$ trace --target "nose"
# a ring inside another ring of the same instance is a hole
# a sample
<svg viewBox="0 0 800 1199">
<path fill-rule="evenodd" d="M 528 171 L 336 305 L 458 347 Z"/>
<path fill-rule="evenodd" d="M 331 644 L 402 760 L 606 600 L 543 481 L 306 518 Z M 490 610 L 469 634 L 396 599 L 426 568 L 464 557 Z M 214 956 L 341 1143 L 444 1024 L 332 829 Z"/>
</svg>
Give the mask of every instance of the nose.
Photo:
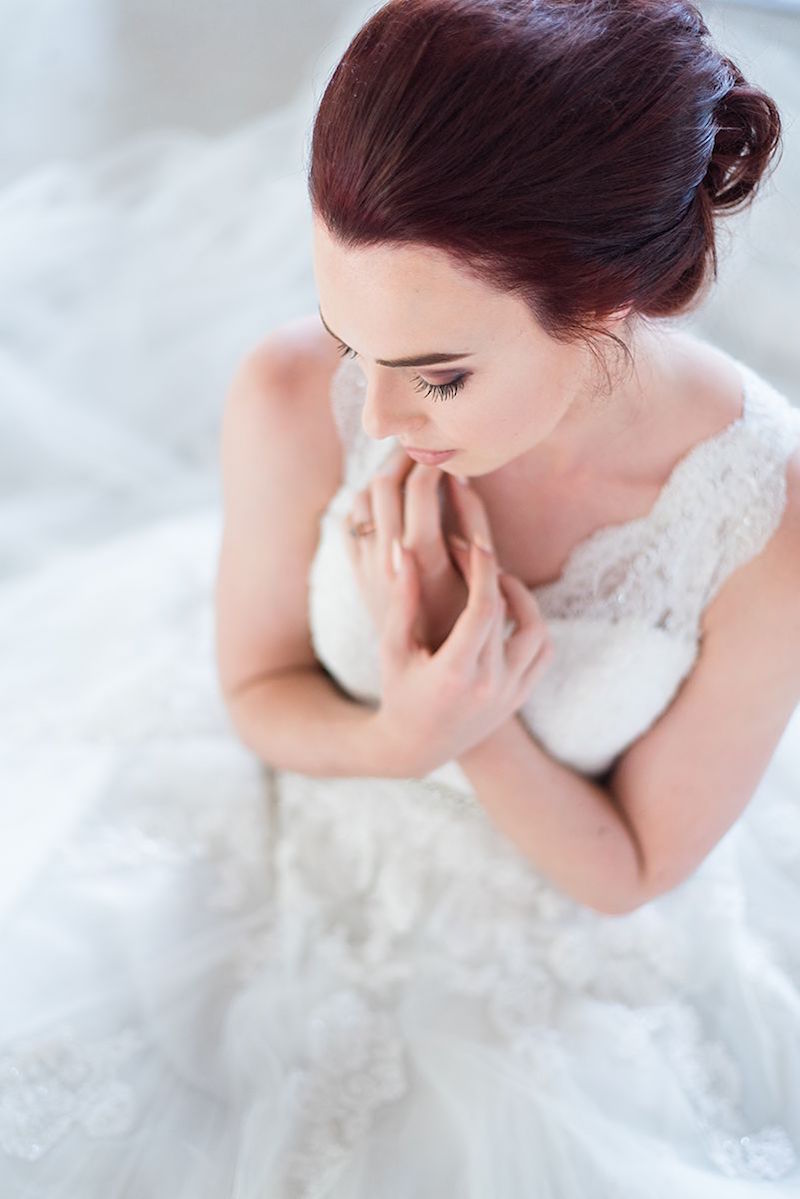
<svg viewBox="0 0 800 1199">
<path fill-rule="evenodd" d="M 421 427 L 419 420 L 409 419 L 409 415 L 395 416 L 392 412 L 391 387 L 384 387 L 374 384 L 368 384 L 361 416 L 362 426 L 367 436 L 375 440 L 381 440 L 392 437 L 410 438 L 413 432 Z"/>
</svg>

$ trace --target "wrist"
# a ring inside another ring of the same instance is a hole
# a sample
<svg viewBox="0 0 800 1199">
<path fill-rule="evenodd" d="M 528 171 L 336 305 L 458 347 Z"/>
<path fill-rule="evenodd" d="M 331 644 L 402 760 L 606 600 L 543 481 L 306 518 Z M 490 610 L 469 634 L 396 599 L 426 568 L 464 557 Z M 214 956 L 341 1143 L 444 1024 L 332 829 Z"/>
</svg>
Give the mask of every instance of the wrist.
<svg viewBox="0 0 800 1199">
<path fill-rule="evenodd" d="M 366 765 L 373 777 L 396 778 L 414 777 L 414 769 L 410 759 L 407 745 L 401 743 L 394 730 L 387 723 L 383 710 L 379 707 L 373 710 L 368 722 L 366 733 L 366 743 L 368 747 L 368 759 Z"/>
<path fill-rule="evenodd" d="M 486 761 L 492 762 L 496 761 L 498 756 L 510 751 L 518 743 L 520 735 L 527 736 L 518 719 L 514 713 L 483 739 L 476 743 L 459 755 L 458 763 L 465 772 L 472 768 L 479 768 Z"/>
</svg>

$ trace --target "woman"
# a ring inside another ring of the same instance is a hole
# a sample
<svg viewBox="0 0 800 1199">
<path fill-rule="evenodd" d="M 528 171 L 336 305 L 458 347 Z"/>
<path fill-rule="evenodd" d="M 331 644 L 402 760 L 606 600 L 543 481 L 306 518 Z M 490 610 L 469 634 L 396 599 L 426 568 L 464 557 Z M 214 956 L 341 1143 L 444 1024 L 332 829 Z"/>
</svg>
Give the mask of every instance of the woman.
<svg viewBox="0 0 800 1199">
<path fill-rule="evenodd" d="M 714 259 L 715 214 L 752 197 L 779 143 L 777 106 L 713 47 L 692 5 L 393 0 L 376 11 L 352 40 L 326 87 L 315 120 L 308 173 L 320 314 L 274 332 L 238 369 L 226 405 L 222 452 L 226 515 L 216 592 L 218 664 L 227 708 L 241 740 L 269 768 L 273 802 L 267 827 L 229 796 L 182 830 L 157 774 L 148 825 L 130 826 L 124 799 L 52 880 L 51 911 L 62 894 L 87 915 L 103 906 L 111 970 L 77 988 L 74 1034 L 14 1044 L 5 1055 L 5 1153 L 20 1193 L 215 1196 L 532 1196 L 755 1196 L 794 1192 L 800 1181 L 800 966 L 792 918 L 800 897 L 787 846 L 798 831 L 799 741 L 781 779 L 770 759 L 799 702 L 800 642 L 795 615 L 800 519 L 800 418 L 788 401 L 740 361 L 660 323 L 697 303 Z M 410 449 L 456 451 L 414 466 Z M 136 887 L 109 869 L 134 860 Z"/>
<path fill-rule="evenodd" d="M 276 768 L 281 827 L 276 927 L 292 937 L 300 997 L 289 1021 L 305 1114 L 287 1121 L 286 1175 L 331 1194 L 432 1193 L 446 1176 L 465 1194 L 729 1193 L 735 1175 L 744 1194 L 796 1169 L 797 1070 L 768 1083 L 769 1062 L 796 1060 L 800 993 L 782 973 L 782 1032 L 764 1052 L 765 1000 L 737 909 L 714 913 L 707 887 L 724 854 L 709 855 L 747 804 L 800 697 L 800 653 L 794 613 L 800 574 L 800 419 L 788 402 L 737 360 L 657 322 L 696 304 L 714 257 L 714 214 L 752 196 L 780 139 L 777 107 L 709 43 L 701 16 L 688 5 L 548 5 L 407 2 L 384 5 L 357 34 L 328 83 L 314 124 L 309 171 L 320 317 L 276 332 L 244 367 L 231 392 L 224 446 L 229 521 L 220 564 L 217 623 L 222 681 L 244 743 Z M 329 387 L 344 451 L 344 479 L 323 402 Z M 623 965 L 611 955 L 623 928 L 639 942 Z M 342 1057 L 332 1066 L 314 1029 L 324 1030 Z M 357 362 L 333 370 L 334 349 Z M 265 965 L 262 986 L 283 987 Z M 308 533 L 323 511 L 319 546 Z"/>
</svg>

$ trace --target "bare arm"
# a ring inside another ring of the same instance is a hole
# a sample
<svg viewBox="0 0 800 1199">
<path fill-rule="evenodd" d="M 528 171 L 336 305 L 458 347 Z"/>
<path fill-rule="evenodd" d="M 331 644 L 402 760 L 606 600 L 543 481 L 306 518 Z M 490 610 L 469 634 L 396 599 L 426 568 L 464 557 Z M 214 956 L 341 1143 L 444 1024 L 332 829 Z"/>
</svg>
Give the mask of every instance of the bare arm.
<svg viewBox="0 0 800 1199">
<path fill-rule="evenodd" d="M 459 763 L 491 819 L 553 884 L 578 902 L 607 914 L 623 914 L 643 902 L 643 863 L 635 832 L 616 805 L 609 790 L 552 758 L 527 731 L 516 716 L 459 758 Z"/>
<path fill-rule="evenodd" d="M 225 701 L 232 721 L 243 742 L 261 759 L 279 769 L 285 769 L 315 777 L 391 777 L 394 772 L 375 723 L 376 709 L 353 700 L 342 692 L 320 665 L 294 668 L 251 683 L 238 692 L 227 696 Z"/>
<path fill-rule="evenodd" d="M 221 457 L 225 520 L 217 571 L 215 606 L 218 681 L 224 704 L 241 739 L 260 759 L 276 767 L 319 776 L 388 774 L 372 724 L 373 709 L 349 697 L 327 673 L 314 654 L 307 612 L 309 571 L 320 533 L 320 516 L 342 479 L 342 449 L 329 402 L 331 377 L 339 356 L 329 350 L 317 316 L 277 330 L 240 363 L 228 389 L 222 422 Z"/>
</svg>

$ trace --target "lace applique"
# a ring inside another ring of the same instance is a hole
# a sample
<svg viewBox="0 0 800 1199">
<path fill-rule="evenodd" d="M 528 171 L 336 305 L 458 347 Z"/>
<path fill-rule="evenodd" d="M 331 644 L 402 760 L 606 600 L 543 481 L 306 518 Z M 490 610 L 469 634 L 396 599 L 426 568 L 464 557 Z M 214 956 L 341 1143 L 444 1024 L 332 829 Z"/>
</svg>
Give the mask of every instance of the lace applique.
<svg viewBox="0 0 800 1199">
<path fill-rule="evenodd" d="M 559 579 L 532 589 L 544 618 L 605 620 L 640 619 L 681 639 L 695 638 L 700 616 L 733 569 L 757 555 L 780 523 L 786 500 L 786 461 L 800 441 L 800 414 L 785 397 L 748 366 L 729 355 L 741 373 L 744 402 L 743 414 L 719 433 L 694 445 L 676 464 L 649 513 L 639 518 L 600 528 L 575 546 Z M 346 452 L 346 476 L 342 494 L 363 485 L 387 447 L 366 437 L 360 422 L 365 380 L 356 362 L 344 360 L 331 382 L 331 404 Z"/>
<path fill-rule="evenodd" d="M 703 1038 L 701 1022 L 697 1012 L 687 1004 L 673 1000 L 669 1003 L 632 1013 L 635 1021 L 627 1026 L 626 1033 L 615 1040 L 612 1050 L 629 1057 L 640 1058 L 643 1050 L 653 1039 L 661 1043 L 680 1083 L 692 1103 L 711 1160 L 726 1176 L 770 1180 L 779 1179 L 797 1168 L 799 1158 L 785 1128 L 777 1124 L 768 1124 L 755 1131 L 749 1130 L 740 1109 L 743 1093 L 742 1073 L 722 1041 Z"/>
<path fill-rule="evenodd" d="M 287 1199 L 314 1199 L 327 1195 L 358 1140 L 368 1134 L 376 1109 L 402 1096 L 408 1088 L 401 1038 L 387 1013 L 373 1010 L 363 995 L 348 987 L 328 995 L 313 1011 L 308 1021 L 306 1065 L 291 1072 L 286 1091 L 286 1102 L 292 1113 L 293 1145 L 287 1157 Z"/>
<path fill-rule="evenodd" d="M 625 917 L 607 919 L 574 911 L 565 923 L 545 927 L 531 910 L 516 917 L 493 907 L 485 876 L 478 888 L 450 891 L 430 919 L 447 984 L 459 993 L 483 994 L 490 1023 L 512 1051 L 545 1078 L 566 1069 L 566 1050 L 557 1028 L 562 995 L 569 990 L 620 1004 L 617 1051 L 636 1057 L 646 1039 L 660 1029 L 666 1042 L 665 1051 L 695 1111 L 711 1160 L 728 1176 L 778 1178 L 795 1168 L 798 1160 L 785 1128 L 775 1124 L 751 1131 L 741 1113 L 742 1081 L 738 1066 L 723 1042 L 703 1039 L 698 1015 L 689 1005 L 674 999 L 676 987 L 685 978 L 686 960 L 679 934 L 652 908 L 641 908 Z"/>
<path fill-rule="evenodd" d="M 303 947 L 361 998 L 356 1009 L 363 1012 L 368 994 L 378 1002 L 393 1000 L 396 986 L 407 981 L 415 992 L 429 979 L 455 997 L 478 999 L 494 1033 L 523 1067 L 543 1080 L 570 1071 L 569 1041 L 564 1041 L 557 1025 L 570 994 L 599 1001 L 599 1010 L 616 1012 L 611 1037 L 617 1052 L 632 1059 L 648 1044 L 670 1062 L 694 1110 L 711 1161 L 726 1174 L 777 1179 L 793 1168 L 795 1151 L 784 1129 L 775 1123 L 753 1131 L 741 1113 L 742 1083 L 737 1062 L 722 1042 L 704 1038 L 698 1012 L 676 994 L 692 984 L 692 942 L 687 928 L 652 904 L 622 916 L 607 917 L 582 907 L 547 883 L 494 827 L 483 810 L 449 787 L 419 780 L 326 780 L 324 788 L 301 776 L 284 776 L 283 832 L 278 874 L 282 897 L 304 927 Z M 743 896 L 724 864 L 700 879 L 705 919 L 741 923 Z M 324 1111 L 331 1098 L 324 1092 L 317 1105 Z M 326 1146 L 332 1134 L 327 1129 L 318 1134 Z"/>
<path fill-rule="evenodd" d="M 425 863 L 425 842 L 446 814 L 431 808 L 416 821 L 412 812 L 398 839 L 393 801 L 409 793 L 403 784 L 388 780 L 326 780 L 324 788 L 314 787 L 314 780 L 286 772 L 281 779 L 281 831 L 275 855 L 276 892 L 282 909 L 293 915 L 277 932 L 270 949 L 281 953 L 293 969 L 304 969 L 306 954 L 313 954 L 315 966 L 326 964 L 332 973 L 380 1001 L 390 998 L 398 984 L 406 979 L 412 966 L 402 944 L 424 915 L 430 881 Z M 349 817 L 341 819 L 342 803 Z"/>
<path fill-rule="evenodd" d="M 91 1042 L 78 1040 L 68 1027 L 44 1040 L 30 1039 L 7 1048 L 0 1057 L 0 1145 L 6 1154 L 33 1162 L 42 1157 L 76 1124 L 92 1137 L 116 1136 L 129 1131 L 136 1117 L 136 1104 L 133 1089 L 117 1077 L 117 1073 L 145 1044 L 142 1034 L 128 1027 L 115 1035 Z"/>
<path fill-rule="evenodd" d="M 649 513 L 630 521 L 601 528 L 574 548 L 560 579 L 536 589 L 535 594 L 543 615 L 569 619 L 587 617 L 611 621 L 638 618 L 683 639 L 695 635 L 702 612 L 734 569 L 758 555 L 780 523 L 786 503 L 786 462 L 800 440 L 800 414 L 786 398 L 744 364 L 735 360 L 743 378 L 744 414 L 717 434 L 693 446 L 675 466 Z"/>
</svg>

